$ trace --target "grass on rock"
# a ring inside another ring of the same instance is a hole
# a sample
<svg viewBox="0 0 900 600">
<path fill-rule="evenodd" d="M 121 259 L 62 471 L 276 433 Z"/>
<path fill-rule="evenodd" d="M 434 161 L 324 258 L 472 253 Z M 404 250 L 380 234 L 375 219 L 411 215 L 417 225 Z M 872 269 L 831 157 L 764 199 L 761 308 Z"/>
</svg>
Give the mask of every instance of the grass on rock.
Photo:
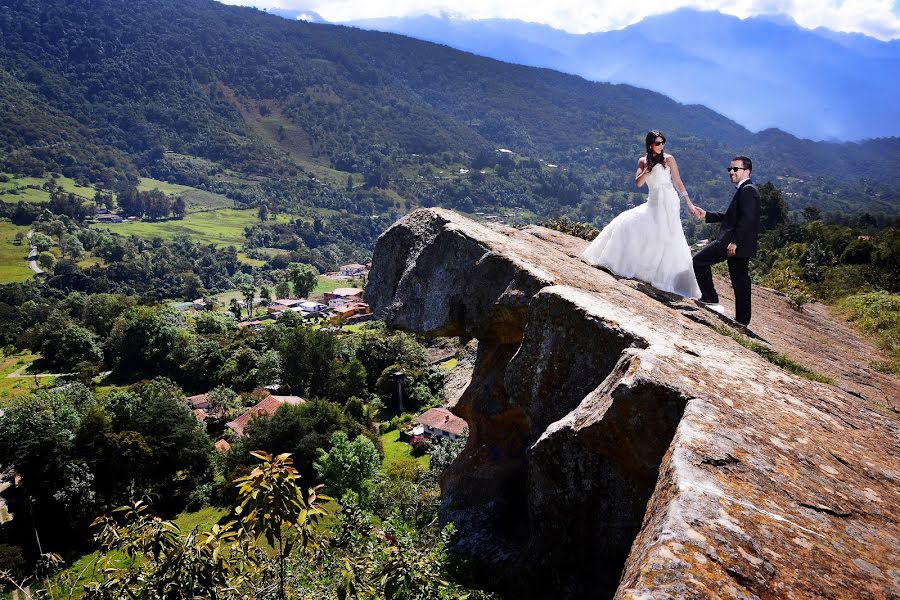
<svg viewBox="0 0 900 600">
<path fill-rule="evenodd" d="M 746 348 L 756 353 L 767 360 L 771 363 L 787 371 L 810 380 L 828 384 L 833 384 L 833 379 L 819 374 L 796 362 L 788 357 L 773 350 L 767 346 L 758 342 L 754 341 L 739 333 L 723 325 L 717 325 L 713 328 L 720 334 L 733 339 Z"/>
</svg>

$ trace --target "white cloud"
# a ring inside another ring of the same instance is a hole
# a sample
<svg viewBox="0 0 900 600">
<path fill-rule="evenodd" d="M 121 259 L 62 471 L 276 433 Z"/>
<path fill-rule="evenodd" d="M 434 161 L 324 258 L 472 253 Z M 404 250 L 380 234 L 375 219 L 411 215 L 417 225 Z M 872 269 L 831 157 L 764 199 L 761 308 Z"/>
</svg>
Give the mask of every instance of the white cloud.
<svg viewBox="0 0 900 600">
<path fill-rule="evenodd" d="M 315 11 L 328 21 L 337 22 L 392 16 L 445 15 L 473 19 L 498 18 L 516 19 L 545 24 L 574 33 L 583 33 L 620 29 L 650 16 L 686 7 L 703 10 L 715 10 L 742 18 L 767 14 L 788 15 L 805 28 L 825 27 L 837 31 L 863 33 L 883 40 L 900 38 L 900 0 L 671 0 L 655 3 L 608 0 L 557 0 L 553 1 L 489 0 L 223 0 L 229 4 L 253 5 L 262 8 L 278 8 Z"/>
</svg>

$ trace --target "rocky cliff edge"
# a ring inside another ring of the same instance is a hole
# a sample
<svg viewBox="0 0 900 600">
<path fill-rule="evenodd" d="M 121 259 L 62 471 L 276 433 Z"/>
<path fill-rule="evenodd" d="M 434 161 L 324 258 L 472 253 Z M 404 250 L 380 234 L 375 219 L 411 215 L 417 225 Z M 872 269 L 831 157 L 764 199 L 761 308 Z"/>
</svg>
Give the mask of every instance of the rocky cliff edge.
<svg viewBox="0 0 900 600">
<path fill-rule="evenodd" d="M 428 209 L 408 214 L 378 238 L 365 298 L 390 326 L 424 334 L 478 339 L 478 351 L 470 381 L 451 408 L 471 425 L 468 446 L 443 477 L 442 517 L 457 524 L 457 550 L 471 558 L 472 581 L 516 598 L 900 598 L 900 422 L 896 408 L 898 380 L 869 371 L 863 362 L 850 371 L 834 346 L 817 352 L 809 337 L 839 335 L 833 343 L 865 344 L 847 330 L 803 332 L 811 326 L 773 293 L 754 289 L 754 328 L 777 327 L 778 340 L 805 339 L 803 358 L 821 357 L 807 366 L 831 378 L 832 384 L 818 383 L 790 374 L 721 333 L 731 324 L 702 307 L 635 282 L 619 279 L 578 259 L 585 242 L 547 229 L 483 226 L 446 210 Z"/>
</svg>

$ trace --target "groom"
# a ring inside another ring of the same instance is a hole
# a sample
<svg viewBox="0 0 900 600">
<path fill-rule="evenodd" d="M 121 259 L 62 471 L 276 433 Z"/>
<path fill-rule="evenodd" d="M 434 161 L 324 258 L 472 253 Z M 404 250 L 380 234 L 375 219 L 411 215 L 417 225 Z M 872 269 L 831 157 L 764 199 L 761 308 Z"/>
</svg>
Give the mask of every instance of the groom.
<svg viewBox="0 0 900 600">
<path fill-rule="evenodd" d="M 708 211 L 698 208 L 694 214 L 699 218 L 704 218 L 707 223 L 721 222 L 718 238 L 693 256 L 693 268 L 702 295 L 700 300 L 718 312 L 723 312 L 713 283 L 711 266 L 726 260 L 735 297 L 735 320 L 745 326 L 749 324 L 751 317 L 751 282 L 749 274 L 749 261 L 756 256 L 760 221 L 760 198 L 758 190 L 751 181 L 752 162 L 747 156 L 735 156 L 728 169 L 730 179 L 737 189 L 725 213 Z"/>
</svg>

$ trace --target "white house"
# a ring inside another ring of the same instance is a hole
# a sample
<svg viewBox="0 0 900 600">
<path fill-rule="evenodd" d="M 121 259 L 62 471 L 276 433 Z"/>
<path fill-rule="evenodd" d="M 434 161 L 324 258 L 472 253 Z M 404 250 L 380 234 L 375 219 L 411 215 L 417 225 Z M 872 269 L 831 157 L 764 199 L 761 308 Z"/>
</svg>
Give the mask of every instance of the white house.
<svg viewBox="0 0 900 600">
<path fill-rule="evenodd" d="M 445 408 L 437 407 L 429 410 L 416 417 L 416 423 L 424 429 L 422 431 L 424 435 L 438 437 L 447 437 L 454 440 L 465 436 L 468 429 L 467 423 L 459 417 L 453 414 Z"/>
<path fill-rule="evenodd" d="M 340 266 L 340 275 L 350 277 L 359 275 L 364 274 L 366 270 L 366 266 L 361 264 L 355 263 Z"/>
</svg>

